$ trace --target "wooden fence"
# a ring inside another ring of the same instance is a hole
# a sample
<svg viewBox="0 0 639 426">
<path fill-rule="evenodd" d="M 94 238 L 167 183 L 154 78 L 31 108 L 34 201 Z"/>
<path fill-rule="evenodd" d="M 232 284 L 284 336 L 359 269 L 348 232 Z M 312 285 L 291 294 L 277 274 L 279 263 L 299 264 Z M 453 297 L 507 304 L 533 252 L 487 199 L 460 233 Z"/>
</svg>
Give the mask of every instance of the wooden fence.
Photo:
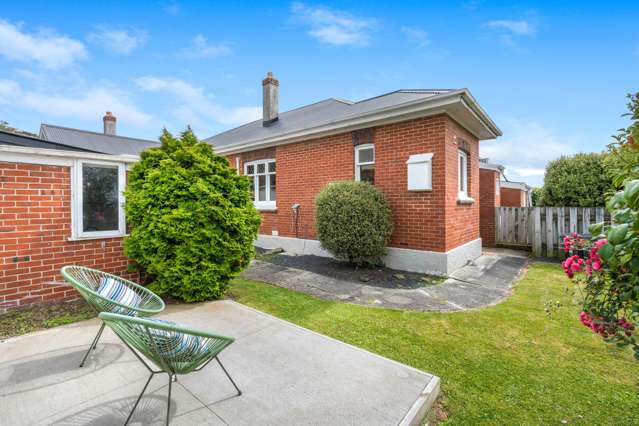
<svg viewBox="0 0 639 426">
<path fill-rule="evenodd" d="M 575 232 L 587 235 L 590 224 L 610 220 L 603 207 L 523 207 L 519 208 L 511 207 L 497 207 L 495 212 L 496 230 L 496 241 L 498 245 L 516 248 L 523 248 L 530 249 L 535 256 L 558 257 L 563 256 L 562 243 L 561 239 L 563 235 Z"/>
</svg>

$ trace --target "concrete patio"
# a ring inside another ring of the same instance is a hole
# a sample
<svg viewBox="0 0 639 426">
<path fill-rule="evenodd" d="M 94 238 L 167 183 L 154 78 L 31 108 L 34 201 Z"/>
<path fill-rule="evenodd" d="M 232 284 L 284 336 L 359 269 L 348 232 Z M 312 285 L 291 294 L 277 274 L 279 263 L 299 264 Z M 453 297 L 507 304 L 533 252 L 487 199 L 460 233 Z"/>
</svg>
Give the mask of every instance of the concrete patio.
<svg viewBox="0 0 639 426">
<path fill-rule="evenodd" d="M 439 378 L 299 327 L 231 301 L 220 301 L 194 305 L 171 306 L 159 317 L 237 338 L 236 342 L 219 356 L 244 393 L 236 398 L 234 389 L 218 366 L 212 363 L 199 372 L 179 377 L 172 394 L 171 421 L 172 425 L 217 424 L 243 425 L 330 424 L 395 425 L 419 424 L 437 396 L 439 389 Z M 148 376 L 148 372 L 110 330 L 106 330 L 100 343 L 83 368 L 77 366 L 98 327 L 97 319 L 0 341 L 0 423 L 8 425 L 110 425 L 123 424 Z M 132 424 L 163 424 L 166 413 L 167 375 L 156 375 L 132 418 Z"/>
</svg>

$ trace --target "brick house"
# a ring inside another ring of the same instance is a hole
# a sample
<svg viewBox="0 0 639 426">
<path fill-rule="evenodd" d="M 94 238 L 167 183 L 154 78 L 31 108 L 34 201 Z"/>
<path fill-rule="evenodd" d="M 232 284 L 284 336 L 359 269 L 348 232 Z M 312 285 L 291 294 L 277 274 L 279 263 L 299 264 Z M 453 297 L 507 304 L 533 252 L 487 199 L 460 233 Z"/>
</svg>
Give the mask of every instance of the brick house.
<svg viewBox="0 0 639 426">
<path fill-rule="evenodd" d="M 105 133 L 96 133 L 42 124 L 39 139 L 0 131 L 0 265 L 0 313 L 6 309 L 59 300 L 71 300 L 79 295 L 64 282 L 58 271 L 66 264 L 77 264 L 99 269 L 132 279 L 138 278 L 127 271 L 128 261 L 123 254 L 122 241 L 126 228 L 121 191 L 125 188 L 126 171 L 137 159 L 140 151 L 151 146 L 158 146 L 157 142 L 122 137 L 115 135 L 115 117 L 109 114 L 104 117 Z"/>
<path fill-rule="evenodd" d="M 270 72 L 263 81 L 263 118 L 206 139 L 219 154 L 226 156 L 232 166 L 252 179 L 254 204 L 261 212 L 263 220 L 256 245 L 267 248 L 281 247 L 290 252 L 328 256 L 315 238 L 314 215 L 314 199 L 320 190 L 331 181 L 358 180 L 371 182 L 387 196 L 393 211 L 394 230 L 384 262 L 392 268 L 421 272 L 448 274 L 481 254 L 479 190 L 480 185 L 479 141 L 498 137 L 502 133 L 467 90 L 400 90 L 358 102 L 332 98 L 278 114 L 279 83 Z"/>
<path fill-rule="evenodd" d="M 500 165 L 491 163 L 486 159 L 480 159 L 479 167 L 480 181 L 480 194 L 479 198 L 480 206 L 480 235 L 484 246 L 493 247 L 496 245 L 495 232 L 495 208 L 501 206 L 501 177 L 503 173 L 504 167 Z"/>
<path fill-rule="evenodd" d="M 532 206 L 532 200 L 531 187 L 522 182 L 507 182 L 505 181 L 501 183 L 500 192 L 501 206 L 506 207 L 528 207 Z"/>
</svg>

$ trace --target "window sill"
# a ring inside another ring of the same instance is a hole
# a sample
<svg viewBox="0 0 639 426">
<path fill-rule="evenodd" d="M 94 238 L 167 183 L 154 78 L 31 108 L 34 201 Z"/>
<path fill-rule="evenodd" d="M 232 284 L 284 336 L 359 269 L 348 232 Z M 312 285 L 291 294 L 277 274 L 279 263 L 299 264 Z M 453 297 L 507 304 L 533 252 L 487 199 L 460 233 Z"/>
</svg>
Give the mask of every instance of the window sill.
<svg viewBox="0 0 639 426">
<path fill-rule="evenodd" d="M 119 238 L 125 237 L 129 236 L 129 234 L 119 233 L 120 234 L 102 235 L 89 236 L 73 237 L 73 236 L 68 238 L 67 241 L 71 242 L 76 241 L 98 240 L 106 239 Z"/>
<path fill-rule="evenodd" d="M 475 201 L 473 198 L 466 196 L 458 196 L 457 201 L 458 204 L 464 204 L 469 205 L 475 203 Z"/>
<path fill-rule="evenodd" d="M 254 206 L 258 211 L 263 212 L 277 212 L 277 206 L 275 205 L 254 205 Z"/>
</svg>

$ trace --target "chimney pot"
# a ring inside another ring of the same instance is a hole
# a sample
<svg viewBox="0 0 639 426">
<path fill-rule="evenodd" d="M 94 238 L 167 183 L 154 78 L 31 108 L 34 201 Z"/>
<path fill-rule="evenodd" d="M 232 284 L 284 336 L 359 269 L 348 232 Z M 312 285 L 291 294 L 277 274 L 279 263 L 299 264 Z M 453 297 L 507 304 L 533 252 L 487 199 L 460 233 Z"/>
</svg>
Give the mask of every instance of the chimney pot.
<svg viewBox="0 0 639 426">
<path fill-rule="evenodd" d="M 273 73 L 269 71 L 262 82 L 263 90 L 263 126 L 266 127 L 272 124 L 278 120 L 278 105 L 279 85 L 279 81 L 274 77 Z"/>
<path fill-rule="evenodd" d="M 109 111 L 108 110 L 103 118 L 103 124 L 104 134 L 108 135 L 112 135 L 115 136 L 116 134 L 116 123 L 117 121 L 115 116 Z"/>
</svg>

